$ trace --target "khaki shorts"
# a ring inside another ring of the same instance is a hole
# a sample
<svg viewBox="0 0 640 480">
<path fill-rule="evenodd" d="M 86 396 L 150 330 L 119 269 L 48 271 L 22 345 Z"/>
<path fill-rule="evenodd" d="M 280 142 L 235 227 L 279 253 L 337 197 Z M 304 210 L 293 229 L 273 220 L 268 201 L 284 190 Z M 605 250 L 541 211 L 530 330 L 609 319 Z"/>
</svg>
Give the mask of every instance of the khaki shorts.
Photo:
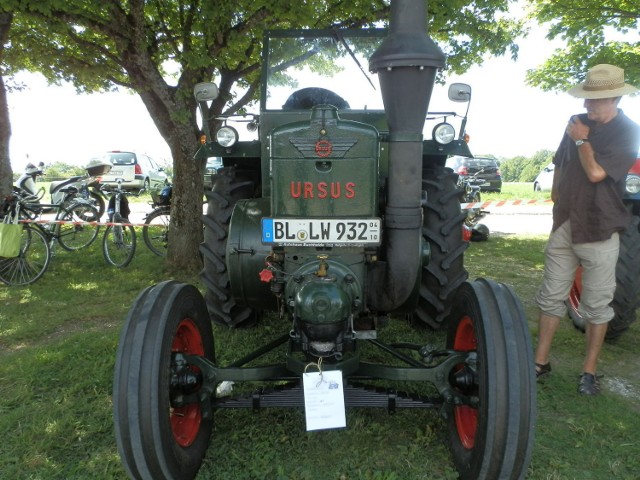
<svg viewBox="0 0 640 480">
<path fill-rule="evenodd" d="M 616 285 L 615 273 L 619 252 L 619 233 L 614 233 L 610 239 L 599 242 L 576 244 L 571 243 L 570 221 L 567 221 L 551 234 L 545 250 L 545 265 L 543 282 L 536 296 L 535 300 L 541 311 L 547 315 L 563 318 L 568 310 L 565 304 L 574 281 L 576 271 L 579 265 L 583 266 L 581 299 L 578 312 L 585 321 L 595 324 L 607 323 L 614 317 L 614 311 L 610 305 L 614 296 Z"/>
</svg>

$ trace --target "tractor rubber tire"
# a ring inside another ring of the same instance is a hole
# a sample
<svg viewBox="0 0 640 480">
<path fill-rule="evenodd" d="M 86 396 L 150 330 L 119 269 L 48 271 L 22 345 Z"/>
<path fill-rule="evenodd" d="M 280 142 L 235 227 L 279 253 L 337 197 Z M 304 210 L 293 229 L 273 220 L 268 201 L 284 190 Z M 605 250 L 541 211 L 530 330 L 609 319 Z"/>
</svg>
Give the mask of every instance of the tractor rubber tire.
<svg viewBox="0 0 640 480">
<path fill-rule="evenodd" d="M 616 267 L 616 288 L 612 305 L 614 312 L 614 317 L 609 323 L 605 339 L 611 342 L 621 336 L 637 318 L 637 310 L 640 305 L 640 217 L 634 215 L 628 227 L 620 236 L 620 249 L 618 261 Z M 569 298 L 566 302 L 569 316 L 576 328 L 585 332 L 585 321 L 578 312 L 582 285 L 578 279 L 574 284 Z"/>
<path fill-rule="evenodd" d="M 186 396 L 200 387 L 196 382 L 187 393 L 183 385 L 175 385 L 187 375 L 197 379 L 199 372 L 197 367 L 176 360 L 176 353 L 203 357 L 215 362 L 213 333 L 204 301 L 200 293 L 195 287 L 174 281 L 166 281 L 145 289 L 136 299 L 129 312 L 121 333 L 116 359 L 113 386 L 114 424 L 118 450 L 122 463 L 130 478 L 150 480 L 177 480 L 190 479 L 196 476 L 208 447 L 213 426 L 213 415 L 209 402 L 199 403 L 196 396 L 195 403 L 177 403 L 172 399 Z"/>
<path fill-rule="evenodd" d="M 426 203 L 423 207 L 423 221 L 422 236 L 430 245 L 431 257 L 427 266 L 423 268 L 417 308 L 411 317 L 434 329 L 442 329 L 450 311 L 453 297 L 457 289 L 469 276 L 464 267 L 464 253 L 469 243 L 464 241 L 462 233 L 466 212 L 462 212 L 460 206 L 462 191 L 457 185 L 457 176 L 449 169 L 440 168 L 433 170 L 424 170 L 422 183 L 427 195 Z"/>
<path fill-rule="evenodd" d="M 255 191 L 255 184 L 231 168 L 223 168 L 213 175 L 212 189 L 205 191 L 208 205 L 206 214 L 203 218 L 204 230 L 204 241 L 200 247 L 204 266 L 201 277 L 206 288 L 205 301 L 212 321 L 217 324 L 232 327 L 251 326 L 260 319 L 261 313 L 249 307 L 238 305 L 233 297 L 226 262 L 226 246 L 231 216 L 236 203 L 240 200 L 254 197 Z"/>
<path fill-rule="evenodd" d="M 527 320 L 521 303 L 510 287 L 487 279 L 479 279 L 473 282 L 465 282 L 458 290 L 451 316 L 447 338 L 447 349 L 469 353 L 467 360 L 453 368 L 449 375 L 451 386 L 459 397 L 450 404 L 448 415 L 449 436 L 453 459 L 462 480 L 524 479 L 531 459 L 535 429 L 536 409 L 536 381 L 532 345 Z"/>
</svg>

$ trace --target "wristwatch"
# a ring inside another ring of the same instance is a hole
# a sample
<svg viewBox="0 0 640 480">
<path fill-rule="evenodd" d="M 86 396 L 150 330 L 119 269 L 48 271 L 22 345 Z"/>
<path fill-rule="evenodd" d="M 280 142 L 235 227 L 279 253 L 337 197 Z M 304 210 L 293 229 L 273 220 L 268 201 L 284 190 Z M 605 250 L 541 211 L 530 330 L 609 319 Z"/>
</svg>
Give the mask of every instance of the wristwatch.
<svg viewBox="0 0 640 480">
<path fill-rule="evenodd" d="M 579 147 L 585 143 L 590 141 L 587 139 L 578 139 L 580 140 L 576 140 L 575 143 L 576 147 Z"/>
</svg>

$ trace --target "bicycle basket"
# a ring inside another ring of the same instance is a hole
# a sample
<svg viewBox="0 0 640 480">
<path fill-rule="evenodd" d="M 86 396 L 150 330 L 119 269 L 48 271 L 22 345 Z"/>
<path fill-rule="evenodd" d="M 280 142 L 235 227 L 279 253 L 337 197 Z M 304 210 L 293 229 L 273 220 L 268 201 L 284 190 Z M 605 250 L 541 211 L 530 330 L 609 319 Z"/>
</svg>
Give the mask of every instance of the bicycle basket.
<svg viewBox="0 0 640 480">
<path fill-rule="evenodd" d="M 150 191 L 150 193 L 153 203 L 160 206 L 166 206 L 170 205 L 171 201 L 172 187 L 171 185 L 167 185 L 160 189 L 157 188 Z"/>
</svg>

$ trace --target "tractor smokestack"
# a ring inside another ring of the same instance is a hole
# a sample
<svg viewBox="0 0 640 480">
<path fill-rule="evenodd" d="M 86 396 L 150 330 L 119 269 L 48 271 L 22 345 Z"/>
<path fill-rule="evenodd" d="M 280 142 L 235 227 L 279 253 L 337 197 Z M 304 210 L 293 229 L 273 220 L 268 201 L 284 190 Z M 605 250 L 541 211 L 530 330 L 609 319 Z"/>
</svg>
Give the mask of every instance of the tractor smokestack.
<svg viewBox="0 0 640 480">
<path fill-rule="evenodd" d="M 385 212 L 385 224 L 387 233 L 386 267 L 384 284 L 373 290 L 369 300 L 372 307 L 383 312 L 398 308 L 408 299 L 421 266 L 420 252 L 422 219 L 421 197 L 422 191 L 422 133 L 437 70 L 445 66 L 445 56 L 427 34 L 426 0 L 392 0 L 391 7 L 390 33 L 370 58 L 370 71 L 378 73 L 386 115 L 389 126 L 389 161 L 388 200 Z"/>
</svg>

